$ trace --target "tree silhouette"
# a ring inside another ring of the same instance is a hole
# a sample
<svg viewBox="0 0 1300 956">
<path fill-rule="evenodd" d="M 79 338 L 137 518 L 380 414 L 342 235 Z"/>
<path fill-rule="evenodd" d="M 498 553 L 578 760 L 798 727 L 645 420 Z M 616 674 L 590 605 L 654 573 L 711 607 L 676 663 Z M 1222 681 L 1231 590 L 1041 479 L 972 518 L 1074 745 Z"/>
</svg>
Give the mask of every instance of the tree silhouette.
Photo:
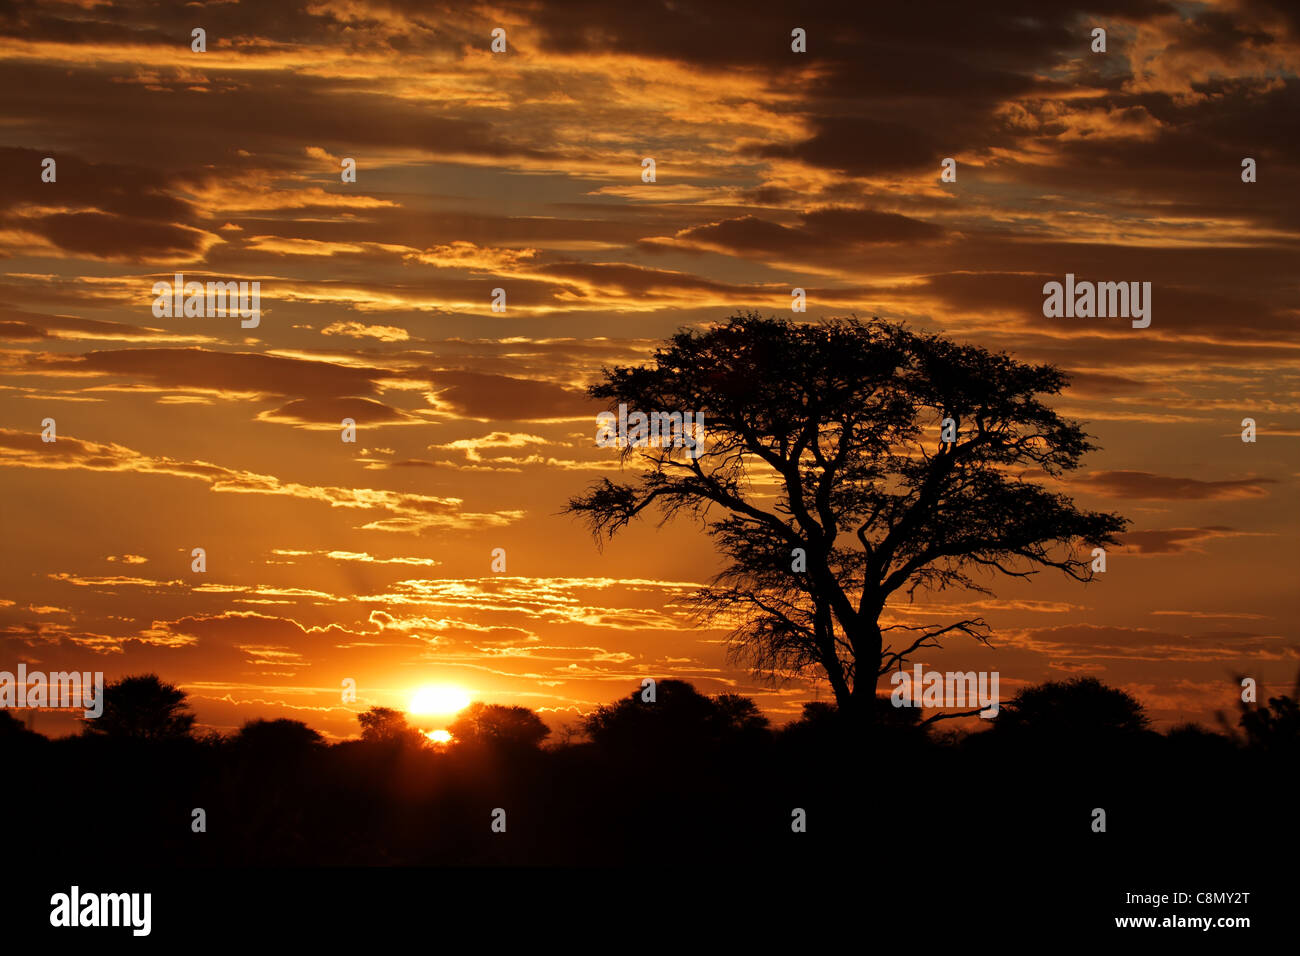
<svg viewBox="0 0 1300 956">
<path fill-rule="evenodd" d="M 748 734 L 768 730 L 769 720 L 761 711 L 753 700 L 738 694 L 724 693 L 717 695 L 714 699 L 719 720 L 728 731 L 740 734 Z"/>
<path fill-rule="evenodd" d="M 535 749 L 550 733 L 550 729 L 536 713 L 526 707 L 491 704 L 473 702 L 463 710 L 447 729 L 457 741 L 469 744 L 483 744 L 509 749 Z"/>
<path fill-rule="evenodd" d="M 1241 734 L 1232 735 L 1246 746 L 1281 755 L 1300 753 L 1300 674 L 1298 674 L 1292 694 L 1269 698 L 1267 702 L 1253 705 L 1243 702 L 1238 703 L 1240 714 L 1238 724 Z M 1221 714 L 1220 723 L 1226 723 Z"/>
<path fill-rule="evenodd" d="M 1230 737 L 1220 734 L 1191 721 L 1183 721 L 1169 728 L 1165 734 L 1169 752 L 1189 763 L 1199 761 L 1212 760 L 1219 763 L 1229 758 L 1237 749 L 1237 742 Z"/>
<path fill-rule="evenodd" d="M 369 710 L 357 716 L 362 728 L 362 739 L 366 742 L 419 745 L 423 745 L 425 739 L 421 733 L 407 724 L 406 717 L 401 711 L 386 707 L 372 706 Z"/>
<path fill-rule="evenodd" d="M 424 747 L 399 710 L 377 708 L 359 715 L 369 739 L 325 742 L 297 720 L 251 720 L 219 746 L 193 746 L 156 738 L 116 744 L 25 733 L 6 711 L 0 711 L 0 755 L 41 787 L 38 800 L 22 787 L 0 788 L 0 816 L 24 822 L 9 834 L 20 859 L 39 859 L 60 822 L 81 815 L 106 859 L 127 859 L 145 866 L 320 865 L 603 865 L 643 859 L 647 845 L 668 854 L 697 851 L 744 866 L 781 864 L 784 872 L 829 871 L 847 859 L 865 859 L 889 833 L 925 833 L 930 845 L 957 846 L 972 833 L 990 831 L 1028 852 L 1031 880 L 1053 870 L 1068 832 L 1088 841 L 1089 810 L 1103 806 L 1133 851 L 1200 863 L 1208 852 L 1225 873 L 1242 846 L 1294 842 L 1295 697 L 1249 706 L 1249 747 L 1191 725 L 1151 734 L 1136 700 L 1090 677 L 1025 688 L 1005 705 L 989 730 L 948 738 L 924 727 L 917 708 L 896 708 L 882 696 L 870 748 L 857 723 L 828 699 L 805 704 L 802 717 L 773 732 L 750 698 L 729 693 L 707 696 L 683 680 L 658 680 L 652 702 L 639 686 L 585 717 L 592 740 L 565 747 L 500 747 L 520 730 L 524 740 L 537 740 L 536 714 L 483 704 L 466 710 L 458 734 L 483 746 Z M 486 825 L 488 809 L 507 807 L 516 839 L 503 840 Z M 205 808 L 213 839 L 191 837 L 186 822 L 195 808 Z M 1079 859 L 1090 874 L 1114 869 L 1115 851 Z M 113 785 L 89 805 L 84 797 L 86 779 L 112 779 Z M 981 780 L 1014 780 L 989 800 L 970 787 Z M 794 808 L 806 810 L 807 832 L 789 830 Z"/>
<path fill-rule="evenodd" d="M 599 706 L 584 718 L 584 728 L 591 740 L 600 746 L 629 754 L 662 749 L 693 749 L 764 732 L 768 724 L 752 701 L 739 695 L 727 694 L 715 699 L 699 693 L 689 682 L 673 679 L 664 679 L 657 682 L 654 701 L 646 701 L 640 688 L 612 704 Z"/>
<path fill-rule="evenodd" d="M 154 673 L 125 677 L 104 687 L 104 711 L 98 718 L 84 719 L 85 733 L 112 738 L 159 740 L 188 738 L 196 717 L 187 711 L 187 695 L 176 686 L 163 681 Z"/>
<path fill-rule="evenodd" d="M 993 732 L 1001 735 L 1014 734 L 1056 738 L 1083 738 L 1114 734 L 1134 734 L 1148 729 L 1150 723 L 1140 702 L 1125 691 L 1108 686 L 1094 677 L 1083 677 L 1057 682 L 1047 682 L 1022 689 L 1007 703 L 1001 706 L 998 716 L 993 721 Z"/>
<path fill-rule="evenodd" d="M 302 756 L 320 747 L 325 742 L 320 733 L 300 721 L 282 718 L 273 720 L 257 719 L 246 722 L 234 739 L 235 746 L 245 752 L 260 756 L 264 755 L 281 758 Z"/>
<path fill-rule="evenodd" d="M 825 701 L 809 701 L 802 705 L 800 718 L 785 727 L 787 733 L 797 728 L 802 729 L 807 728 L 815 730 L 832 726 L 838 720 L 838 712 L 833 704 Z"/>
<path fill-rule="evenodd" d="M 841 320 L 812 326 L 745 313 L 704 331 L 683 330 L 655 353 L 653 365 L 607 369 L 589 394 L 643 412 L 703 413 L 707 437 L 698 448 L 624 444 L 622 460 L 643 466 L 637 481 L 622 484 L 604 478 L 565 509 L 586 519 L 600 544 L 654 505 L 667 519 L 683 513 L 699 520 L 728 565 L 695 599 L 704 619 L 721 619 L 733 626 L 732 653 L 766 676 L 811 675 L 828 680 L 840 710 L 870 725 L 879 680 L 945 635 L 964 634 L 986 641 L 988 628 L 980 617 L 925 625 L 881 622 L 887 599 L 898 593 L 961 587 L 991 593 L 974 575 L 1025 577 L 1053 567 L 1080 581 L 1091 580 L 1091 554 L 1080 549 L 1112 543 L 1128 523 L 1118 515 L 1079 510 L 1071 499 L 1029 479 L 1035 475 L 1052 479 L 1074 469 L 1093 446 L 1077 423 L 1061 418 L 1038 397 L 1056 395 L 1069 382 L 1064 372 L 882 321 Z"/>
<path fill-rule="evenodd" d="M 8 739 L 33 738 L 39 736 L 29 729 L 25 723 L 14 716 L 7 710 L 0 709 L 0 739 Z"/>
</svg>

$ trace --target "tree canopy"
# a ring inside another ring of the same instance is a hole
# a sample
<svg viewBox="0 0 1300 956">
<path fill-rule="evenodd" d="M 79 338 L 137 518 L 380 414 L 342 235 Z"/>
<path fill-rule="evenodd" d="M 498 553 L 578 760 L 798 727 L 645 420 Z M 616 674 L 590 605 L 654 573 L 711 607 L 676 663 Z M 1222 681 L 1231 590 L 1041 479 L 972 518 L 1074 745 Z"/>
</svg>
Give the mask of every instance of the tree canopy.
<svg viewBox="0 0 1300 956">
<path fill-rule="evenodd" d="M 768 721 L 751 699 L 740 695 L 722 694 L 712 697 L 700 693 L 688 682 L 675 679 L 663 679 L 656 682 L 653 702 L 647 700 L 645 692 L 639 689 L 611 704 L 599 706 L 584 717 L 584 728 L 592 740 L 600 746 L 636 753 L 665 748 L 704 746 L 762 733 L 768 729 Z"/>
<path fill-rule="evenodd" d="M 362 739 L 366 742 L 405 745 L 424 745 L 424 737 L 418 730 L 409 726 L 405 714 L 397 709 L 379 706 L 372 706 L 365 712 L 358 714 L 357 718 L 362 728 Z"/>
<path fill-rule="evenodd" d="M 550 734 L 550 729 L 539 716 L 527 707 L 491 704 L 476 701 L 467 706 L 447 729 L 457 741 L 474 744 L 483 744 L 511 749 L 534 749 Z"/>
<path fill-rule="evenodd" d="M 1024 688 L 1002 707 L 992 729 L 998 733 L 1028 733 L 1060 739 L 1082 736 L 1140 732 L 1148 728 L 1150 722 L 1141 703 L 1126 691 L 1106 685 L 1095 677 L 1079 677 L 1064 681 L 1050 681 Z"/>
<path fill-rule="evenodd" d="M 185 738 L 189 736 L 196 717 L 188 711 L 187 696 L 184 691 L 152 674 L 125 677 L 104 687 L 104 712 L 97 718 L 84 720 L 86 733 L 108 737 L 159 740 Z"/>
</svg>

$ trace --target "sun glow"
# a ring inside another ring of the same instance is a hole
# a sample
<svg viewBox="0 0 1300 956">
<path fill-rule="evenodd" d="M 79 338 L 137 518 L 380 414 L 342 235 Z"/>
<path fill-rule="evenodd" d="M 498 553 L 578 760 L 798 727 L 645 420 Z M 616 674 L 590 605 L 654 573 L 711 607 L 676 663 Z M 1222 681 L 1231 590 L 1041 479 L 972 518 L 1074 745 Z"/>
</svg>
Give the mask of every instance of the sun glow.
<svg viewBox="0 0 1300 956">
<path fill-rule="evenodd" d="M 452 734 L 447 729 L 439 729 L 427 732 L 425 736 L 434 743 L 443 744 L 449 743 L 453 738 Z"/>
<path fill-rule="evenodd" d="M 462 688 L 454 685 L 428 685 L 418 689 L 411 698 L 408 712 L 413 715 L 451 715 L 461 710 L 471 702 L 470 694 Z"/>
</svg>

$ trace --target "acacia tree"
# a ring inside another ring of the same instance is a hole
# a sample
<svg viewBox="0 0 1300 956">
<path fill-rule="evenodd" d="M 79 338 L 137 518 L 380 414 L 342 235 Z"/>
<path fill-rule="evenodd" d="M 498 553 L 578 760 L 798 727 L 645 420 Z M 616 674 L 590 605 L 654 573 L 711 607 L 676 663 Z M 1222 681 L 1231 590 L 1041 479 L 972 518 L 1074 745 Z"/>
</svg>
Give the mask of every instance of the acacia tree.
<svg viewBox="0 0 1300 956">
<path fill-rule="evenodd" d="M 456 740 L 464 743 L 483 744 L 509 749 L 536 749 L 550 733 L 550 729 L 538 715 L 527 707 L 473 702 L 460 713 L 455 721 L 447 728 Z"/>
<path fill-rule="evenodd" d="M 83 724 L 83 733 L 118 739 L 173 740 L 190 737 L 196 715 L 188 711 L 187 694 L 176 686 L 162 680 L 155 674 L 130 675 L 104 687 L 104 710 L 98 718 L 85 718 Z"/>
<path fill-rule="evenodd" d="M 697 519 L 726 563 L 723 571 L 694 597 L 703 617 L 731 625 L 731 652 L 767 676 L 815 675 L 829 682 L 840 710 L 870 724 L 879 679 L 945 635 L 964 634 L 986 642 L 989 628 L 979 616 L 925 626 L 881 621 L 891 596 L 959 587 L 989 594 L 988 576 L 1027 577 L 1051 567 L 1085 583 L 1092 578 L 1090 548 L 1113 543 L 1128 522 L 1118 515 L 1080 510 L 1070 498 L 1032 479 L 1054 479 L 1076 468 L 1092 446 L 1079 424 L 1062 418 L 1039 398 L 1057 394 L 1069 382 L 1064 372 L 878 319 L 799 324 L 748 313 L 704 330 L 682 330 L 657 351 L 649 365 L 608 369 L 588 393 L 632 410 L 703 413 L 706 436 L 699 449 L 623 442 L 622 463 L 642 466 L 636 481 L 600 480 L 565 509 L 587 520 L 599 545 L 652 507 L 667 520 L 682 513 Z"/>
<path fill-rule="evenodd" d="M 425 739 L 418 729 L 409 726 L 404 713 L 396 709 L 379 706 L 372 706 L 365 712 L 358 714 L 357 718 L 362 728 L 362 741 L 395 745 L 424 746 Z"/>
<path fill-rule="evenodd" d="M 993 732 L 1000 734 L 1044 734 L 1060 738 L 1068 736 L 1140 733 L 1148 729 L 1151 724 L 1140 701 L 1122 689 L 1108 686 L 1095 677 L 1078 677 L 1063 681 L 1051 681 L 1023 688 L 1003 707 L 993 723 Z"/>
</svg>

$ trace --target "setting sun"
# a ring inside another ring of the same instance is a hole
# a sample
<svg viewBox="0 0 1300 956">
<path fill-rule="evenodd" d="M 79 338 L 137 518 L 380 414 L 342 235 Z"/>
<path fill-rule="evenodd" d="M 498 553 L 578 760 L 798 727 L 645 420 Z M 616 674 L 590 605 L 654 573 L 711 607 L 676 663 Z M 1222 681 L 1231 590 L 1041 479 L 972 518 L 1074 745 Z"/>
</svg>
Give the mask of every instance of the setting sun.
<svg viewBox="0 0 1300 956">
<path fill-rule="evenodd" d="M 408 712 L 413 715 L 449 715 L 460 711 L 471 702 L 470 694 L 462 688 L 454 685 L 428 685 L 418 689 L 411 699 Z"/>
</svg>

